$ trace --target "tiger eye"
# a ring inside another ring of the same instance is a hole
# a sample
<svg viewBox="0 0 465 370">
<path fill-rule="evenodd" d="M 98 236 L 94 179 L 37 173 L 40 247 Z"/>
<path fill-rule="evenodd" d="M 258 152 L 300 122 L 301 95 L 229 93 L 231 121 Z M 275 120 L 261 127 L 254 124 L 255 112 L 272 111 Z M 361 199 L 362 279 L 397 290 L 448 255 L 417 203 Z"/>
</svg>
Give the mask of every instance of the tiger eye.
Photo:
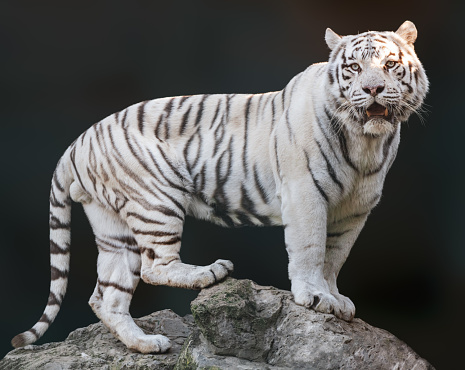
<svg viewBox="0 0 465 370">
<path fill-rule="evenodd" d="M 396 64 L 397 63 L 393 61 L 389 61 L 384 65 L 388 68 L 391 68 L 395 66 Z"/>
<path fill-rule="evenodd" d="M 350 68 L 355 71 L 359 71 L 360 70 L 360 66 L 356 63 L 354 63 L 350 65 Z"/>
</svg>

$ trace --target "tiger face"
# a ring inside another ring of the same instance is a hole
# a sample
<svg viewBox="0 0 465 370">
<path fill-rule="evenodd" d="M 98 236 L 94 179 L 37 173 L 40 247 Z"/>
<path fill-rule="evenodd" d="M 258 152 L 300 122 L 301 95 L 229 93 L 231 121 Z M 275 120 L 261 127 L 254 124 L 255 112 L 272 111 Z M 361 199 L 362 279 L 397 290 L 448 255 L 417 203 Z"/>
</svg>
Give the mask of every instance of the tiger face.
<svg viewBox="0 0 465 370">
<path fill-rule="evenodd" d="M 326 32 L 326 42 L 332 50 L 329 62 L 328 74 L 329 90 L 334 99 L 337 121 L 353 132 L 366 135 L 378 136 L 391 133 L 400 122 L 406 121 L 413 112 L 418 112 L 428 90 L 428 81 L 423 68 L 415 53 L 413 45 L 417 35 L 416 29 L 412 22 L 407 21 L 395 32 L 366 32 L 358 35 L 341 37 L 328 28 Z"/>
</svg>

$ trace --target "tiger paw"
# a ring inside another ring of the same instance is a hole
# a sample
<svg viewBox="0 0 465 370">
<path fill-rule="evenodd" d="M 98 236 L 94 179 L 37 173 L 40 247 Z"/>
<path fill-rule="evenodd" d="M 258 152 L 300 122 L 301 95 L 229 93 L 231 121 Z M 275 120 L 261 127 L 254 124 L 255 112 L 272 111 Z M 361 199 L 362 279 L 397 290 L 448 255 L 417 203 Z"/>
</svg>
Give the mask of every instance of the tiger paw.
<svg viewBox="0 0 465 370">
<path fill-rule="evenodd" d="M 353 302 L 347 297 L 338 293 L 337 293 L 332 292 L 333 296 L 335 297 L 338 302 L 338 306 L 336 308 L 335 306 L 334 315 L 337 317 L 343 320 L 348 322 L 352 321 L 355 315 L 355 306 Z"/>
<path fill-rule="evenodd" d="M 171 343 L 169 339 L 165 336 L 161 335 L 145 335 L 138 338 L 136 342 L 127 346 L 131 349 L 141 353 L 163 353 L 167 351 L 171 348 Z"/>
<path fill-rule="evenodd" d="M 213 263 L 207 266 L 202 267 L 198 266 L 193 267 L 195 271 L 188 276 L 190 279 L 188 287 L 192 289 L 203 289 L 223 280 L 227 276 L 233 271 L 233 265 L 231 261 L 225 260 L 218 260 Z"/>
<path fill-rule="evenodd" d="M 212 264 L 208 266 L 210 274 L 211 272 L 213 279 L 213 280 L 210 285 L 216 283 L 220 281 L 230 274 L 233 270 L 234 267 L 232 262 L 228 260 L 221 260 L 221 259 L 216 261 Z"/>
<path fill-rule="evenodd" d="M 311 283 L 297 282 L 296 284 L 293 280 L 292 285 L 292 293 L 293 293 L 295 302 L 300 305 L 310 308 L 318 312 L 332 314 L 337 311 L 338 313 L 341 308 L 337 299 L 324 287 L 320 287 Z"/>
</svg>

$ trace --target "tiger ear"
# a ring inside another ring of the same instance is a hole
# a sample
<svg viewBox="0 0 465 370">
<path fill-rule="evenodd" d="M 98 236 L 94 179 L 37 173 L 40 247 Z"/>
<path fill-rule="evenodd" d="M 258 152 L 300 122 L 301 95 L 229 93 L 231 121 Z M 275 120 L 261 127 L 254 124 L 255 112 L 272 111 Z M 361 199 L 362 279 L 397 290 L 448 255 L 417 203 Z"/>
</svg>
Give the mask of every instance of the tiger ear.
<svg viewBox="0 0 465 370">
<path fill-rule="evenodd" d="M 325 40 L 329 48 L 332 50 L 336 47 L 339 42 L 341 41 L 342 37 L 333 31 L 329 28 L 327 28 L 326 31 L 325 36 Z"/>
<path fill-rule="evenodd" d="M 412 22 L 408 21 L 406 21 L 397 29 L 396 34 L 402 37 L 408 44 L 412 44 L 416 41 L 417 35 L 417 30 L 415 26 Z"/>
</svg>

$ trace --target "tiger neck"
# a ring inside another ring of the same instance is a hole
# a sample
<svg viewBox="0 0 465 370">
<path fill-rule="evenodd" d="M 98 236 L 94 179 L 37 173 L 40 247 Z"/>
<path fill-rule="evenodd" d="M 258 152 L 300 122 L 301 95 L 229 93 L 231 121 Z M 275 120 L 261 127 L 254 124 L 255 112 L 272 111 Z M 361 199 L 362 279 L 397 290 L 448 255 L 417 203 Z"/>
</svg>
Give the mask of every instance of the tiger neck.
<svg viewBox="0 0 465 370">
<path fill-rule="evenodd" d="M 331 105 L 322 102 L 320 107 L 316 110 L 320 119 L 320 129 L 325 131 L 325 136 L 330 140 L 333 147 L 338 147 L 344 162 L 356 172 L 363 175 L 368 175 L 381 172 L 386 173 L 395 158 L 400 139 L 400 123 L 396 124 L 395 128 L 392 133 L 378 136 L 374 136 L 363 134 L 362 131 L 356 132 L 347 128 L 345 122 L 338 122 L 334 114 L 336 110 Z"/>
</svg>

